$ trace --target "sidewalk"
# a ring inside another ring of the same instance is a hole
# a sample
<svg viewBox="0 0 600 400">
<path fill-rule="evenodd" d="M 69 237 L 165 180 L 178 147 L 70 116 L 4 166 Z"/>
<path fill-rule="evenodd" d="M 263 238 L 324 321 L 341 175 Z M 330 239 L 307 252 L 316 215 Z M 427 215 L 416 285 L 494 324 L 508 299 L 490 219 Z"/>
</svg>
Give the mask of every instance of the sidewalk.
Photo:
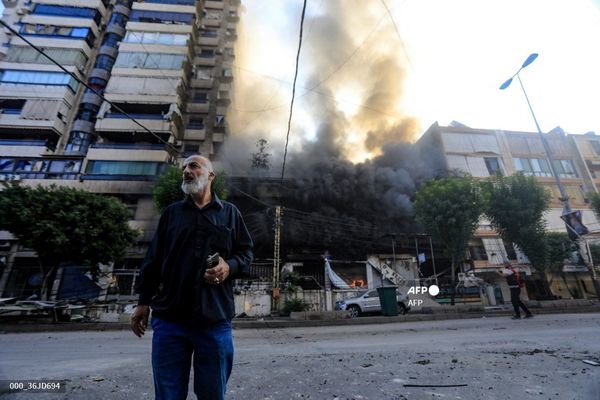
<svg viewBox="0 0 600 400">
<path fill-rule="evenodd" d="M 442 320 L 504 317 L 508 317 L 513 314 L 511 309 L 504 304 L 504 309 L 494 309 L 482 310 L 480 306 L 458 305 L 454 306 L 444 306 L 433 309 L 424 309 L 417 313 L 410 312 L 409 314 L 390 317 L 382 316 L 367 316 L 355 318 L 349 318 L 331 317 L 332 313 L 295 313 L 294 317 L 237 318 L 233 320 L 233 329 L 267 329 L 301 327 L 356 325 Z M 65 322 L 53 323 L 49 322 L 35 323 L 29 322 L 15 323 L 0 323 L 0 333 L 50 332 L 71 331 L 92 331 L 125 330 L 130 329 L 127 314 L 121 314 L 118 319 L 122 322 Z M 527 302 L 528 307 L 532 310 L 534 315 L 543 314 L 600 313 L 600 303 L 588 300 L 559 300 L 548 302 Z"/>
</svg>

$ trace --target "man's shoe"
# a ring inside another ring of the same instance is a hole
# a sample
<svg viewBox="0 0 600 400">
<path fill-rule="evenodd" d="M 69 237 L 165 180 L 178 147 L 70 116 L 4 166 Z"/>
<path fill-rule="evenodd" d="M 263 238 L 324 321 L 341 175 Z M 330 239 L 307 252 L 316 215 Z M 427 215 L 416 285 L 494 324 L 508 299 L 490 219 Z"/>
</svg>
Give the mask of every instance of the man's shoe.
<svg viewBox="0 0 600 400">
<path fill-rule="evenodd" d="M 522 319 L 521 318 L 521 316 L 519 315 L 515 315 L 511 317 L 511 319 L 516 320 Z"/>
<path fill-rule="evenodd" d="M 529 313 L 530 314 L 528 314 L 523 318 L 533 318 L 533 314 Z"/>
</svg>

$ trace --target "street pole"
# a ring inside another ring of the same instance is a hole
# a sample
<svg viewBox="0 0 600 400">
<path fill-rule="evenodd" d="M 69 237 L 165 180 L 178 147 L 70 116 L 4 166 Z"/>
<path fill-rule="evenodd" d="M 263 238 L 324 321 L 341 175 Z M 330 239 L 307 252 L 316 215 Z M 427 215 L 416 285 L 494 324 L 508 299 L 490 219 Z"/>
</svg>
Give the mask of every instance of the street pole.
<svg viewBox="0 0 600 400">
<path fill-rule="evenodd" d="M 281 223 L 282 211 L 281 206 L 276 206 L 275 212 L 274 253 L 273 275 L 272 286 L 272 312 L 276 313 L 279 309 L 280 289 L 279 285 L 280 275 L 280 249 L 281 227 Z"/>
<path fill-rule="evenodd" d="M 539 137 L 542 143 L 546 157 L 549 163 L 550 169 L 554 177 L 561 196 L 559 199 L 563 205 L 563 211 L 562 216 L 568 215 L 572 212 L 569 201 L 569 198 L 553 163 L 553 159 L 551 155 L 551 151 L 546 139 L 540 127 L 530 102 L 519 74 L 521 70 L 529 65 L 537 58 L 538 54 L 532 53 L 525 61 L 516 73 L 508 80 L 501 85 L 500 88 L 502 90 L 506 89 L 511 83 L 513 78 L 516 76 L 519 82 L 537 129 Z M 576 234 L 578 241 L 583 240 L 585 245 L 588 250 L 588 265 L 596 293 L 597 297 L 600 298 L 600 285 L 597 280 L 587 241 L 584 237 L 572 228 L 567 222 L 565 217 L 565 225 L 568 232 L 570 231 Z"/>
</svg>

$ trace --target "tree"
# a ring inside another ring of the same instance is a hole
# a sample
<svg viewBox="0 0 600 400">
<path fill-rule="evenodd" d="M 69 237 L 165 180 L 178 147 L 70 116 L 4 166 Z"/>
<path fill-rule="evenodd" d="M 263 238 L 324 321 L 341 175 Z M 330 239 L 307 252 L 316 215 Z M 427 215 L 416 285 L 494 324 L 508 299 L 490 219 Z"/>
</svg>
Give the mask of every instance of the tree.
<svg viewBox="0 0 600 400">
<path fill-rule="evenodd" d="M 454 306 L 456 266 L 464 260 L 469 241 L 477 228 L 482 209 L 482 198 L 478 183 L 470 176 L 452 177 L 427 182 L 416 194 L 414 205 L 415 216 L 418 222 L 425 226 L 426 230 L 435 237 L 440 239 L 445 244 L 447 256 L 451 259 L 451 280 L 452 284 L 451 297 L 451 304 Z"/>
<path fill-rule="evenodd" d="M 258 151 L 252 154 L 251 163 L 252 161 L 251 168 L 255 170 L 269 170 L 271 165 L 270 164 L 270 158 L 271 154 L 267 152 L 267 148 L 268 144 L 267 140 L 263 139 L 259 139 L 256 144 Z"/>
<path fill-rule="evenodd" d="M 158 210 L 162 213 L 166 207 L 175 202 L 184 199 L 185 196 L 181 189 L 182 177 L 182 170 L 177 166 L 173 165 L 169 165 L 166 172 L 162 175 L 159 178 L 153 189 L 153 201 Z M 216 176 L 212 183 L 212 191 L 216 193 L 221 199 L 227 199 L 229 193 L 226 184 L 226 175 L 224 172 L 216 173 Z"/>
<path fill-rule="evenodd" d="M 3 185 L 4 189 L 0 193 L 0 229 L 10 231 L 24 247 L 32 249 L 37 253 L 42 275 L 44 276 L 41 293 L 43 298 L 48 298 L 48 287 L 60 263 L 72 262 L 90 266 L 91 272 L 96 272 L 99 263 L 107 264 L 122 258 L 126 250 L 139 235 L 138 231 L 129 227 L 130 212 L 124 204 L 116 198 L 69 188 L 52 186 L 46 188 L 39 186 L 35 188 L 24 187 L 15 182 Z"/>
<path fill-rule="evenodd" d="M 564 271 L 565 260 L 571 259 L 575 253 L 576 259 L 578 256 L 577 247 L 569 237 L 567 233 L 557 232 L 551 232 L 546 234 L 546 239 L 548 246 L 548 257 L 544 272 L 550 272 L 560 275 L 565 285 L 571 296 L 575 298 L 577 297 L 568 284 L 566 278 L 566 274 Z M 551 283 L 552 279 L 548 282 Z"/>
<path fill-rule="evenodd" d="M 550 196 L 542 184 L 536 181 L 534 177 L 527 177 L 520 173 L 507 177 L 496 176 L 484 184 L 485 206 L 485 212 L 492 225 L 505 241 L 514 243 L 527 255 L 533 266 L 543 269 L 547 262 L 549 249 L 546 237 L 545 222 L 543 218 L 544 214 L 549 208 Z"/>
<path fill-rule="evenodd" d="M 596 192 L 591 192 L 587 194 L 587 196 L 591 204 L 592 209 L 595 214 L 600 218 L 600 195 Z"/>
</svg>

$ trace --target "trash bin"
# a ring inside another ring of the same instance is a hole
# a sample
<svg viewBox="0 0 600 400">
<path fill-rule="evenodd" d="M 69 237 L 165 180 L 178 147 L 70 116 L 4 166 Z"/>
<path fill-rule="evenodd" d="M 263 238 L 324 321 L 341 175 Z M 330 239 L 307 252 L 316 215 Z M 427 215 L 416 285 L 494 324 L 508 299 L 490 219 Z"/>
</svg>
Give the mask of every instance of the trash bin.
<svg viewBox="0 0 600 400">
<path fill-rule="evenodd" d="M 382 312 L 382 315 L 387 316 L 398 316 L 397 291 L 397 286 L 388 286 L 386 287 L 381 287 L 377 288 L 378 293 Z"/>
</svg>

